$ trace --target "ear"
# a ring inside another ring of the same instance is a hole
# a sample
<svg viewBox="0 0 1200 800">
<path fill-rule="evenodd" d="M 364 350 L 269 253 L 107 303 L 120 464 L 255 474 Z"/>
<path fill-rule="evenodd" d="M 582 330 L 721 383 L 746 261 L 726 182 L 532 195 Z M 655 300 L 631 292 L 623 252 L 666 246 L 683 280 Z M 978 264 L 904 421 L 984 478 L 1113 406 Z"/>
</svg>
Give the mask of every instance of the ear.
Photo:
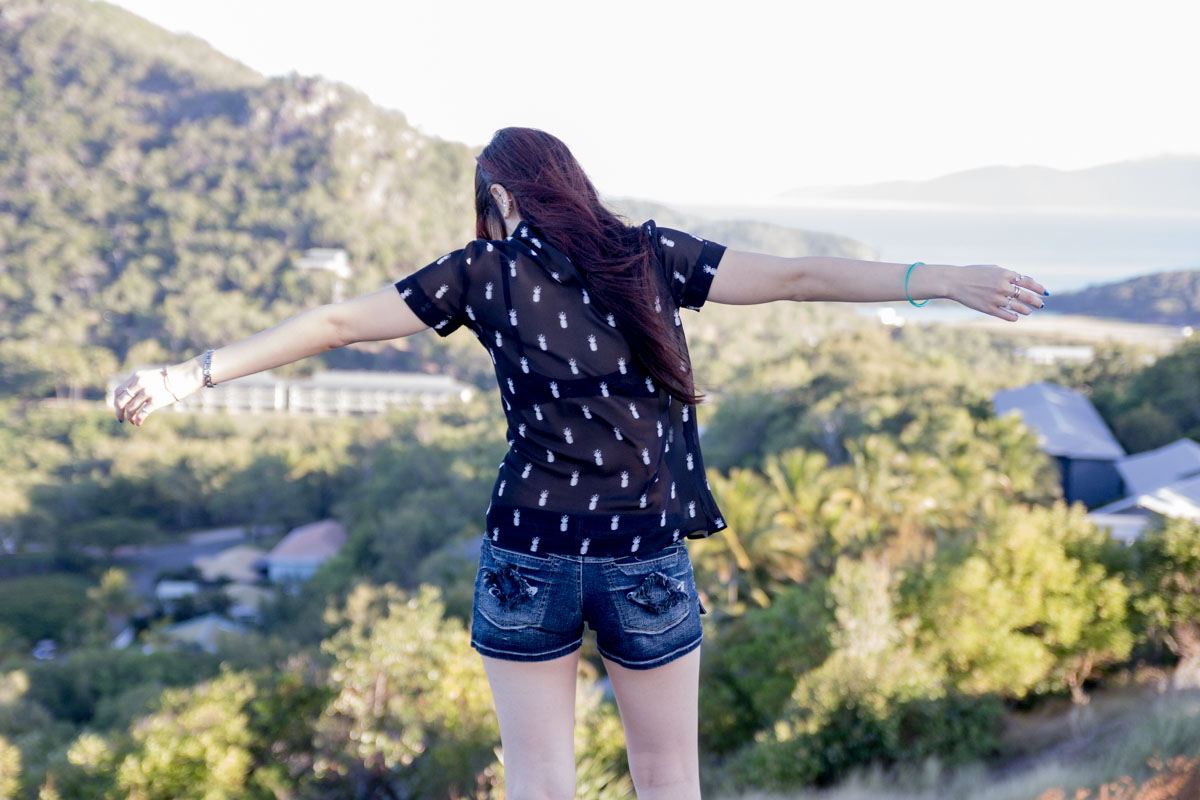
<svg viewBox="0 0 1200 800">
<path fill-rule="evenodd" d="M 508 194 L 507 190 L 498 183 L 494 183 L 489 187 L 489 191 L 497 203 L 503 208 L 507 200 Z"/>
</svg>

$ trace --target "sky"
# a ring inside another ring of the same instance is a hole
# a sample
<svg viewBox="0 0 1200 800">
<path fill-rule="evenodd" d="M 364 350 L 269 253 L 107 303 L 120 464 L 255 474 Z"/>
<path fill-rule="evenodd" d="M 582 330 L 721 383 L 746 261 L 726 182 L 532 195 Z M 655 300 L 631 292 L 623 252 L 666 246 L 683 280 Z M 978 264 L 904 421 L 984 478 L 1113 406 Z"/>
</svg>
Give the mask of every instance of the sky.
<svg viewBox="0 0 1200 800">
<path fill-rule="evenodd" d="M 1190 101 L 1200 66 L 1195 34 L 1200 14 L 1192 0 L 1125 2 L 894 0 L 690 0 L 482 2 L 471 0 L 115 0 L 117 4 L 171 31 L 191 33 L 264 75 L 317 74 L 356 87 L 381 106 L 400 111 L 421 132 L 481 148 L 497 128 L 513 125 L 542 128 L 566 142 L 602 193 L 679 203 L 738 204 L 764 202 L 792 188 L 926 179 L 981 166 L 1034 164 L 1066 170 L 1168 154 L 1200 155 L 1200 104 Z"/>
</svg>

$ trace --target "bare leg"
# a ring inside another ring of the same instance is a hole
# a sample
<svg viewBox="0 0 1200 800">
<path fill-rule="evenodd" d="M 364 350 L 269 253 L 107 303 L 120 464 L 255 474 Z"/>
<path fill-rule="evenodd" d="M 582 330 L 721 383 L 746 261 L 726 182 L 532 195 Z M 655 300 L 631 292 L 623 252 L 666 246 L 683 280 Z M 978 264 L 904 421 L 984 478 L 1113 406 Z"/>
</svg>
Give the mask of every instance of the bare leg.
<svg viewBox="0 0 1200 800">
<path fill-rule="evenodd" d="M 510 800 L 572 800 L 575 791 L 574 708 L 579 655 L 577 651 L 549 661 L 519 662 L 482 656 L 497 711 L 502 742 L 506 797 Z"/>
<path fill-rule="evenodd" d="M 631 774 L 639 800 L 700 800 L 698 757 L 698 688 L 700 653 L 698 649 L 665 665 L 647 670 L 632 670 L 605 659 L 605 666 L 615 694 L 626 736 Z"/>
</svg>

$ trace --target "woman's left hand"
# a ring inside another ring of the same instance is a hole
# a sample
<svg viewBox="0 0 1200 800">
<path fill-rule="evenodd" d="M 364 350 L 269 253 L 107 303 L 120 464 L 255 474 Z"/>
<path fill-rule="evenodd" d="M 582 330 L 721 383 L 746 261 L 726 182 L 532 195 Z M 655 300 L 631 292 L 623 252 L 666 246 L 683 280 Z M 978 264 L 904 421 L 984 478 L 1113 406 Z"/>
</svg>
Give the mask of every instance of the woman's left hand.
<svg viewBox="0 0 1200 800">
<path fill-rule="evenodd" d="M 114 408 L 118 420 L 140 426 L 150 414 L 182 400 L 201 387 L 187 377 L 189 364 L 185 363 L 169 368 L 136 370 L 117 387 L 114 393 Z"/>
</svg>

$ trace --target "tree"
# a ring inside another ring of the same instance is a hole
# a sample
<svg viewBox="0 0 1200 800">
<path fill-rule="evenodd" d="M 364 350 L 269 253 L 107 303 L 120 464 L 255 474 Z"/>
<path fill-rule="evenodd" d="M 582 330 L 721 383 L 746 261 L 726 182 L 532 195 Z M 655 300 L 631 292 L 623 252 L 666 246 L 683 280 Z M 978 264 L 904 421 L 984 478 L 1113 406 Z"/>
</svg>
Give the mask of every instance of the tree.
<svg viewBox="0 0 1200 800">
<path fill-rule="evenodd" d="M 1146 530 L 1133 547 L 1140 557 L 1140 570 L 1136 580 L 1134 606 L 1145 621 L 1150 635 L 1163 641 L 1179 659 L 1172 682 L 1179 688 L 1200 687 L 1200 523 L 1182 519 L 1166 519 L 1162 526 Z"/>
</svg>

